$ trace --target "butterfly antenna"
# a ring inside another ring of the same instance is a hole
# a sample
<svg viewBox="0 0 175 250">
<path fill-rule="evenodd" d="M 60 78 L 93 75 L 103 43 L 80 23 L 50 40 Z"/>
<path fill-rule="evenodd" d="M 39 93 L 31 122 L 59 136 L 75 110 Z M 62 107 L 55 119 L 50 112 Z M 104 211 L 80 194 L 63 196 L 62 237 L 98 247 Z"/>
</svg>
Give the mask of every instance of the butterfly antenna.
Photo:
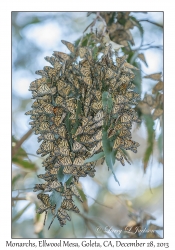
<svg viewBox="0 0 175 250">
<path fill-rule="evenodd" d="M 45 211 L 45 216 L 43 225 L 45 226 L 46 219 L 47 215 L 47 213 L 49 212 Z"/>
<path fill-rule="evenodd" d="M 48 228 L 48 230 L 49 230 L 54 220 L 57 215 L 54 215 L 54 216 Z"/>
</svg>

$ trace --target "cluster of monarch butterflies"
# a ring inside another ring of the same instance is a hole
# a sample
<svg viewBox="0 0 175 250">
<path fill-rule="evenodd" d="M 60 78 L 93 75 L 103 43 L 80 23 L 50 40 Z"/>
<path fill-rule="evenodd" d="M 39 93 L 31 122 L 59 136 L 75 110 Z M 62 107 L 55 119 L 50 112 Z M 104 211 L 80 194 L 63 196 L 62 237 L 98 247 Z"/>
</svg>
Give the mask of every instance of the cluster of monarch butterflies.
<svg viewBox="0 0 175 250">
<path fill-rule="evenodd" d="M 38 213 L 47 213 L 49 208 L 54 216 L 52 222 L 56 216 L 62 227 L 70 218 L 66 211 L 71 210 L 78 213 L 79 209 L 74 204 L 72 197 L 74 195 L 82 201 L 81 197 L 78 192 L 76 185 L 80 177 L 84 177 L 88 175 L 94 178 L 96 162 L 85 162 L 86 159 L 90 158 L 94 155 L 103 151 L 102 135 L 103 128 L 108 123 L 107 134 L 108 138 L 113 142 L 113 149 L 116 153 L 116 159 L 124 165 L 124 158 L 128 163 L 129 161 L 124 150 L 131 150 L 136 153 L 139 143 L 131 140 L 131 132 L 132 122 L 140 122 L 133 107 L 136 105 L 140 95 L 133 91 L 135 85 L 131 82 L 135 75 L 131 69 L 137 69 L 126 61 L 127 56 L 118 57 L 112 50 L 110 46 L 103 46 L 102 56 L 98 59 L 94 59 L 93 54 L 93 50 L 88 47 L 76 47 L 72 44 L 66 41 L 62 41 L 70 51 L 69 55 L 62 52 L 54 52 L 52 57 L 44 57 L 52 66 L 45 66 L 43 70 L 36 71 L 36 74 L 43 76 L 31 83 L 29 88 L 35 100 L 30 111 L 26 112 L 26 115 L 31 115 L 31 120 L 30 124 L 36 135 L 39 135 L 38 142 L 43 141 L 36 153 L 42 156 L 47 156 L 43 162 L 46 172 L 45 174 L 38 175 L 38 177 L 47 181 L 43 184 L 36 184 L 33 191 L 41 191 L 37 197 L 41 200 L 42 204 L 38 210 Z M 55 211 L 55 204 L 51 204 L 49 195 L 43 193 L 52 191 L 60 193 L 64 198 L 59 209 Z M 63 170 L 63 174 L 71 176 L 71 182 L 67 183 L 58 182 L 58 172 L 61 167 Z M 110 110 L 103 105 L 102 96 L 105 91 L 112 99 L 112 106 Z"/>
</svg>

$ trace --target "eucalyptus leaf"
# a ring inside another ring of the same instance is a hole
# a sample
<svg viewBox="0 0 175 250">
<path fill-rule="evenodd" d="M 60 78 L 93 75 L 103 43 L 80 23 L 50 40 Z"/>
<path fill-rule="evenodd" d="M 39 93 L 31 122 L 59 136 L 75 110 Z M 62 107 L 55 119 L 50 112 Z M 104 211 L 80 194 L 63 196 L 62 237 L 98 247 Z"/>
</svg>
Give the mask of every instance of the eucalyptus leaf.
<svg viewBox="0 0 175 250">
<path fill-rule="evenodd" d="M 148 163 L 153 152 L 153 147 L 155 136 L 154 126 L 154 122 L 151 115 L 145 115 L 143 116 L 147 130 L 148 135 L 147 142 L 147 148 L 145 152 L 143 160 L 144 166 L 144 171 L 146 171 L 148 164 Z"/>
<path fill-rule="evenodd" d="M 67 182 L 70 177 L 72 177 L 72 175 L 70 174 L 64 174 L 63 172 L 63 168 L 64 168 L 62 165 L 59 169 L 57 174 L 57 178 L 58 182 L 62 182 L 63 186 L 65 182 Z"/>
<path fill-rule="evenodd" d="M 36 165 L 35 164 L 25 160 L 21 159 L 17 157 L 13 157 L 12 159 L 12 163 L 13 163 L 18 166 L 23 168 L 24 169 L 32 171 L 36 171 L 37 169 Z"/>
<path fill-rule="evenodd" d="M 110 93 L 106 91 L 104 91 L 102 95 L 102 99 L 103 109 L 107 111 L 109 114 L 111 112 L 113 105 L 113 101 Z"/>
<path fill-rule="evenodd" d="M 105 129 L 103 129 L 103 133 L 102 138 L 103 148 L 105 156 L 106 163 L 109 168 L 112 172 L 114 176 L 115 181 L 120 185 L 120 184 L 116 177 L 114 172 L 113 167 L 115 163 L 115 152 L 112 147 L 111 141 L 108 139 L 107 134 L 107 130 Z"/>
<path fill-rule="evenodd" d="M 52 206 L 54 206 L 56 203 L 55 214 L 56 216 L 57 212 L 61 205 L 63 197 L 62 197 L 60 193 L 55 191 L 54 189 L 52 193 L 50 196 L 50 201 Z"/>
<path fill-rule="evenodd" d="M 87 163 L 96 161 L 101 158 L 104 157 L 104 152 L 100 152 L 100 153 L 95 154 L 91 157 L 85 160 L 84 163 Z"/>
</svg>

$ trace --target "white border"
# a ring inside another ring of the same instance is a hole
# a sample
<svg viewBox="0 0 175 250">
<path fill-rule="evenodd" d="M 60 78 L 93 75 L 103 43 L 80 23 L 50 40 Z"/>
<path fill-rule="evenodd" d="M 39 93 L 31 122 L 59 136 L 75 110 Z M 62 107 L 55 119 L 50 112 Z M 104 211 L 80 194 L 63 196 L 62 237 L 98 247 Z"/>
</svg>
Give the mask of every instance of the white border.
<svg viewBox="0 0 175 250">
<path fill-rule="evenodd" d="M 1 241 L 0 245 L 5 246 L 5 240 L 11 240 L 11 207 L 10 203 L 11 191 L 11 182 L 10 178 L 11 172 L 11 163 L 10 154 L 11 148 L 10 144 L 11 138 L 11 121 L 10 117 L 11 111 L 11 76 L 10 78 L 11 67 L 11 11 L 77 11 L 98 10 L 109 11 L 113 10 L 152 11 L 164 11 L 165 27 L 164 33 L 165 43 L 164 55 L 165 69 L 165 123 L 165 151 L 165 183 L 164 203 L 165 215 L 164 223 L 165 227 L 164 239 L 160 240 L 153 240 L 156 242 L 170 242 L 170 249 L 175 249 L 174 232 L 174 207 L 172 203 L 174 199 L 174 152 L 175 124 L 174 107 L 175 107 L 174 102 L 175 98 L 174 89 L 175 84 L 174 79 L 174 35 L 174 16 L 175 9 L 174 6 L 173 1 L 156 1 L 149 0 L 145 1 L 133 0 L 117 1 L 111 0 L 103 1 L 75 1 L 69 0 L 65 1 L 51 0 L 47 1 L 35 0 L 26 1 L 22 0 L 7 0 L 0 3 L 1 14 L 0 17 L 0 32 L 1 36 L 0 40 L 1 70 L 1 89 L 0 108 L 1 120 L 0 124 L 1 138 L 0 148 L 1 160 L 1 207 L 1 218 L 0 237 Z M 46 240 L 49 242 L 57 242 L 57 240 Z M 76 242 L 79 240 L 75 239 L 70 242 Z M 15 242 L 19 242 L 21 240 L 12 240 Z M 147 240 L 139 240 L 142 242 L 147 242 Z M 22 242 L 28 242 L 28 240 L 22 240 Z M 130 240 L 128 241 L 132 242 L 135 240 Z"/>
</svg>

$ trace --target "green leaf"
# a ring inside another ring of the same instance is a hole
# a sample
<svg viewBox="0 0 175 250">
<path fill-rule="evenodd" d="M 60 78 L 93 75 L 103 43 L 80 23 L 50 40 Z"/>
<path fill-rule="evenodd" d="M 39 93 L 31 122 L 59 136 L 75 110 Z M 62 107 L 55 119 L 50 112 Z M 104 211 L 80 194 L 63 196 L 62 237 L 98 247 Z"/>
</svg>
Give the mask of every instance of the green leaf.
<svg viewBox="0 0 175 250">
<path fill-rule="evenodd" d="M 96 161 L 101 158 L 104 157 L 104 152 L 100 152 L 100 153 L 95 154 L 91 157 L 85 160 L 84 163 L 86 163 Z"/>
<path fill-rule="evenodd" d="M 163 134 L 162 129 L 161 127 L 161 132 L 159 136 L 157 141 L 158 145 L 159 153 L 159 158 L 161 158 L 163 153 Z"/>
<path fill-rule="evenodd" d="M 144 62 L 144 63 L 148 68 L 148 65 L 146 61 L 145 56 L 143 53 L 139 53 L 141 54 L 138 54 L 138 58 L 143 62 Z"/>
<path fill-rule="evenodd" d="M 16 182 L 22 177 L 24 177 L 20 174 L 19 174 L 15 176 L 14 176 L 12 180 L 12 190 L 14 187 Z"/>
<path fill-rule="evenodd" d="M 140 32 L 142 40 L 143 40 L 144 30 L 141 24 L 140 23 L 135 17 L 131 16 L 130 17 L 136 24 L 136 25 L 138 28 Z"/>
<path fill-rule="evenodd" d="M 63 198 L 60 193 L 55 191 L 54 189 L 52 193 L 50 196 L 50 201 L 52 206 L 54 206 L 56 203 L 55 214 L 56 216 L 57 213 L 59 208 L 60 208 L 62 201 Z"/>
<path fill-rule="evenodd" d="M 18 157 L 28 157 L 28 156 L 25 150 L 21 147 L 20 147 L 17 152 L 15 156 Z M 16 146 L 15 145 L 18 141 L 13 135 L 12 137 L 12 147 Z"/>
<path fill-rule="evenodd" d="M 104 91 L 102 95 L 102 99 L 103 109 L 107 111 L 109 114 L 111 112 L 113 105 L 113 101 L 110 93 L 106 91 Z"/>
<path fill-rule="evenodd" d="M 69 175 L 70 176 L 68 180 L 66 181 L 66 185 L 69 186 L 72 181 L 73 177 L 71 174 L 71 176 Z"/>
<path fill-rule="evenodd" d="M 76 117 L 76 121 L 74 126 L 72 130 L 71 131 L 72 134 L 75 134 L 79 125 L 79 116 L 81 113 L 81 103 L 78 99 L 77 104 Z"/>
<path fill-rule="evenodd" d="M 84 194 L 83 190 L 76 186 L 76 188 L 77 188 L 80 195 L 83 201 L 87 201 L 86 195 Z"/>
<path fill-rule="evenodd" d="M 154 141 L 155 137 L 154 124 L 154 122 L 151 115 L 143 115 L 143 116 L 147 130 L 148 135 L 147 144 L 147 148 L 145 152 L 143 160 L 144 166 L 144 170 L 145 172 L 148 165 L 148 163 L 153 152 Z"/>
<path fill-rule="evenodd" d="M 107 136 L 107 129 L 103 129 L 103 133 L 102 138 L 103 148 L 105 156 L 106 163 L 107 165 L 111 170 L 114 176 L 115 181 L 120 185 L 120 184 L 116 177 L 114 172 L 113 167 L 115 163 L 115 150 L 114 152 L 112 145 L 112 141 L 111 143 Z"/>
<path fill-rule="evenodd" d="M 28 204 L 20 211 L 12 218 L 12 222 L 13 222 L 19 219 L 21 216 L 32 203 L 31 202 Z"/>
<path fill-rule="evenodd" d="M 14 164 L 27 170 L 36 171 L 37 169 L 37 168 L 35 164 L 25 160 L 19 158 L 19 157 L 16 156 L 12 158 L 12 163 L 14 163 Z"/>
<path fill-rule="evenodd" d="M 58 182 L 62 182 L 63 186 L 65 182 L 67 182 L 70 177 L 72 177 L 72 175 L 70 174 L 64 174 L 63 172 L 63 168 L 65 167 L 61 166 L 58 171 L 57 174 L 57 178 Z"/>
<path fill-rule="evenodd" d="M 68 132 L 69 137 L 69 141 L 68 139 L 70 147 L 72 148 L 73 140 L 72 139 L 71 126 L 71 122 L 69 118 L 70 116 L 70 112 L 68 112 L 66 116 L 65 121 L 66 128 Z"/>
</svg>

